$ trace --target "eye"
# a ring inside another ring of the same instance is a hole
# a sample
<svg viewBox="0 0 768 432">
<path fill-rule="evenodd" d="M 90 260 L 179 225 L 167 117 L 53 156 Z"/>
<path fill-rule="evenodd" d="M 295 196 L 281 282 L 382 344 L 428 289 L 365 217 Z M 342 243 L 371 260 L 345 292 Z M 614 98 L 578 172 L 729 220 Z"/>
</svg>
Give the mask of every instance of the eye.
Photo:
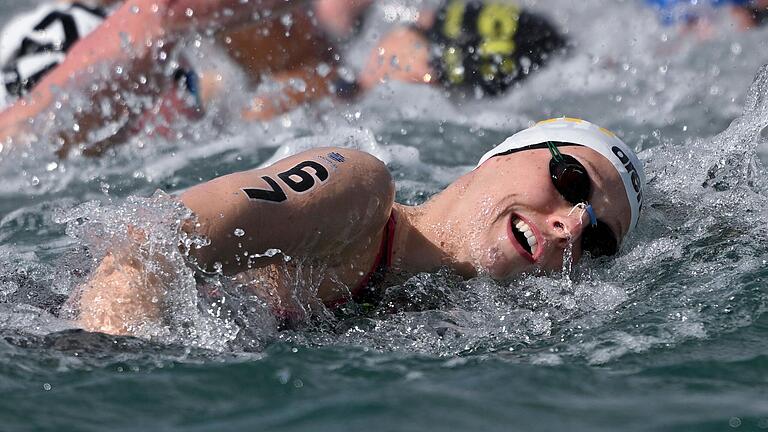
<svg viewBox="0 0 768 432">
<path fill-rule="evenodd" d="M 550 173 L 551 179 L 555 187 L 562 196 L 569 202 L 573 204 L 577 204 L 588 200 L 591 190 L 591 183 L 590 178 L 586 169 L 580 162 L 570 155 L 565 154 L 561 154 L 560 159 L 550 158 Z"/>
</svg>

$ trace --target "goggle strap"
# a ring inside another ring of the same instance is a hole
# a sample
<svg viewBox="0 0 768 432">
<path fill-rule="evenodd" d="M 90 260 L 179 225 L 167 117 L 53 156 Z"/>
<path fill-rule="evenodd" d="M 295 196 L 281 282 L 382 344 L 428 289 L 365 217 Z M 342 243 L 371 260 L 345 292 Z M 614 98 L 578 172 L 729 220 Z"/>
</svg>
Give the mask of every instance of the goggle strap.
<svg viewBox="0 0 768 432">
<path fill-rule="evenodd" d="M 590 219 L 590 223 L 593 227 L 597 225 L 597 219 L 593 208 L 592 205 L 587 203 L 585 209 Z"/>
<path fill-rule="evenodd" d="M 561 161 L 564 159 L 554 143 L 548 140 L 547 145 L 549 149 L 553 159 L 557 161 Z"/>
</svg>

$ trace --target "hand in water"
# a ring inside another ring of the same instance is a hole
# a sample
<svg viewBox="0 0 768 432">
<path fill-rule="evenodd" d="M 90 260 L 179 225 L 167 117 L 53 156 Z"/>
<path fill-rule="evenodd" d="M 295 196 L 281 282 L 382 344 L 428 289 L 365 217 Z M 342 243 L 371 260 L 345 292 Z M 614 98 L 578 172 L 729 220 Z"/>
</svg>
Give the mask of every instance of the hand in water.
<svg viewBox="0 0 768 432">
<path fill-rule="evenodd" d="M 138 261 L 116 259 L 113 255 L 109 255 L 102 262 L 90 280 L 79 288 L 80 291 L 76 306 L 80 311 L 77 324 L 86 330 L 121 335 L 134 335 L 141 327 L 158 322 L 162 314 L 163 297 L 161 284 L 158 278 L 146 272 L 143 266 Z"/>
</svg>

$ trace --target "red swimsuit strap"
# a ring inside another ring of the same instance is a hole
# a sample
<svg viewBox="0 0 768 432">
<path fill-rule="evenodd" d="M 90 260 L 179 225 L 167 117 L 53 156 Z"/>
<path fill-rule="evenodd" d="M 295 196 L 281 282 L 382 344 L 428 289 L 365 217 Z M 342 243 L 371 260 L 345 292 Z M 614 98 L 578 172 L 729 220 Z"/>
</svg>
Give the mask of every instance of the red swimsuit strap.
<svg viewBox="0 0 768 432">
<path fill-rule="evenodd" d="M 382 249 L 386 249 L 384 257 L 384 261 L 380 262 L 382 273 L 386 271 L 390 267 L 392 260 L 394 241 L 395 232 L 397 220 L 396 214 L 394 210 L 392 210 L 391 214 L 386 226 L 386 239 L 384 240 L 385 244 L 384 244 Z"/>
<path fill-rule="evenodd" d="M 391 213 L 386 225 L 384 234 L 381 241 L 377 255 L 370 269 L 357 285 L 351 291 L 352 298 L 357 297 L 371 281 L 374 276 L 380 278 L 388 269 L 391 263 L 396 224 L 396 215 L 394 209 Z M 349 298 L 343 298 L 330 302 L 326 303 L 326 306 L 331 308 L 348 302 Z"/>
<path fill-rule="evenodd" d="M 350 293 L 352 298 L 357 297 L 372 280 L 375 275 L 377 279 L 381 279 L 383 275 L 388 269 L 391 264 L 396 224 L 396 215 L 393 209 L 385 227 L 385 231 L 380 244 L 378 253 L 370 270 L 355 287 Z M 277 316 L 284 319 L 295 316 L 296 312 L 280 308 L 273 308 L 273 313 Z M 329 302 L 324 302 L 326 307 L 333 308 L 349 302 L 350 298 L 346 296 Z"/>
</svg>

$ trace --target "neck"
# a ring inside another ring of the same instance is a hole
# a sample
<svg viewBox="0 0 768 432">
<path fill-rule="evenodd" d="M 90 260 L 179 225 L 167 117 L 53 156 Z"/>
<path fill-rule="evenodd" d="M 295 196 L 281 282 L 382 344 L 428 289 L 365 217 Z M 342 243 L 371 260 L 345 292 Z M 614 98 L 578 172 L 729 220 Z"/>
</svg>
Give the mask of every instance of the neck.
<svg viewBox="0 0 768 432">
<path fill-rule="evenodd" d="M 436 270 L 442 267 L 448 267 L 457 273 L 465 277 L 471 277 L 477 274 L 474 267 L 468 260 L 462 259 L 462 244 L 456 233 L 462 231 L 454 229 L 461 221 L 452 217 L 450 200 L 439 196 L 420 206 L 408 206 L 395 204 L 395 210 L 397 214 L 397 227 L 395 235 L 392 261 L 393 267 L 408 273 L 428 272 Z"/>
</svg>

